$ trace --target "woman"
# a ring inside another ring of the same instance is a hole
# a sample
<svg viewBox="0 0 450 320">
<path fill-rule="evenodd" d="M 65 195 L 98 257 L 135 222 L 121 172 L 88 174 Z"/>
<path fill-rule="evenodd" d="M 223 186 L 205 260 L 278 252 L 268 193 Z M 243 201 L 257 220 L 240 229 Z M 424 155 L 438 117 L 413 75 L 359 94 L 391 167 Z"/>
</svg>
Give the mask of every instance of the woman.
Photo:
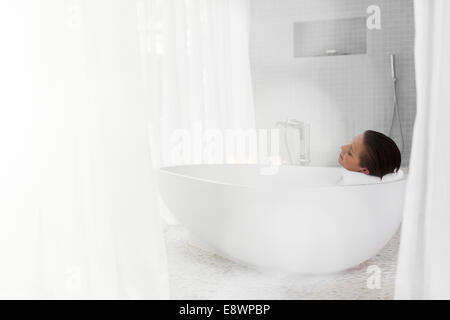
<svg viewBox="0 0 450 320">
<path fill-rule="evenodd" d="M 360 172 L 367 175 L 375 176 L 381 178 L 388 174 L 396 172 L 399 170 L 401 163 L 401 154 L 396 144 L 392 139 L 381 133 L 369 130 L 354 138 L 351 144 L 345 145 L 341 147 L 341 151 L 339 159 L 339 164 L 349 171 Z"/>
</svg>

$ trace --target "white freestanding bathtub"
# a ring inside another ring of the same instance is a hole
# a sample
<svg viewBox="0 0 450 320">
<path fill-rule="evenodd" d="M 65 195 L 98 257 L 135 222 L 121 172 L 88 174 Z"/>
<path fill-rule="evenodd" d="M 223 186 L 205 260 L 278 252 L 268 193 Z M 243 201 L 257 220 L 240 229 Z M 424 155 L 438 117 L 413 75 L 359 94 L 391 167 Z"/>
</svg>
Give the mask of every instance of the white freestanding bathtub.
<svg viewBox="0 0 450 320">
<path fill-rule="evenodd" d="M 335 185 L 342 171 L 338 168 L 320 167 L 280 166 L 277 174 L 262 176 L 259 165 L 190 165 L 164 168 L 159 170 L 159 184 L 162 197 L 169 210 L 197 237 L 223 255 L 244 263 L 266 269 L 278 271 L 311 274 L 337 272 L 357 265 L 372 257 L 383 248 L 395 233 L 401 222 L 404 190 L 406 179 L 378 184 L 343 186 Z"/>
</svg>

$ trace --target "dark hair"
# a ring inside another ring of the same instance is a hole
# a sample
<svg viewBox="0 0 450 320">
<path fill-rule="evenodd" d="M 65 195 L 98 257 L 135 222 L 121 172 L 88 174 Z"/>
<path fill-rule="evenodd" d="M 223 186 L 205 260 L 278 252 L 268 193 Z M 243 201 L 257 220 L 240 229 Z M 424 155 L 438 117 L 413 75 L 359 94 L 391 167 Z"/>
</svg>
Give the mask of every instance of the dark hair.
<svg viewBox="0 0 450 320">
<path fill-rule="evenodd" d="M 369 175 L 376 176 L 381 178 L 385 175 L 398 171 L 401 165 L 401 154 L 395 142 L 387 136 L 378 132 L 369 130 L 364 133 L 363 138 L 364 149 L 360 156 L 360 166 L 369 169 Z"/>
</svg>

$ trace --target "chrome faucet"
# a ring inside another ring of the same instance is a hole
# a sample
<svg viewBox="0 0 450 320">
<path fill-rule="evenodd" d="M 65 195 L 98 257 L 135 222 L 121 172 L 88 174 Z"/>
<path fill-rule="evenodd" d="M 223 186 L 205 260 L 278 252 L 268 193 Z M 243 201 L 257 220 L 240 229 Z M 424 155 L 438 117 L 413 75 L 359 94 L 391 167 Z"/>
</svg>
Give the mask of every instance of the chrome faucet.
<svg viewBox="0 0 450 320">
<path fill-rule="evenodd" d="M 290 159 L 290 163 L 293 165 L 298 165 L 305 166 L 309 165 L 310 161 L 310 124 L 294 119 L 283 121 L 279 121 L 276 123 L 277 127 L 285 127 L 284 133 L 285 143 L 288 154 Z M 290 148 L 288 143 L 287 134 L 287 128 L 293 128 L 298 130 L 300 143 L 300 155 L 294 163 Z"/>
</svg>

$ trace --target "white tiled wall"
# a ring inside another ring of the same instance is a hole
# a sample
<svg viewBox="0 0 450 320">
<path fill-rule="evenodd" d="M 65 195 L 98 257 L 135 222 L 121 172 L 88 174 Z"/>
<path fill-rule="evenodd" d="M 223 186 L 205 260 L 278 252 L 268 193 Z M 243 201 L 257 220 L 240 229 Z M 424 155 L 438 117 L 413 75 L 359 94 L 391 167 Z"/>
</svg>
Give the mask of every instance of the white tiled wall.
<svg viewBox="0 0 450 320">
<path fill-rule="evenodd" d="M 371 129 L 388 133 L 393 110 L 393 94 L 390 67 L 390 53 L 397 56 L 398 93 L 402 122 L 406 140 L 403 164 L 408 164 L 416 105 L 414 63 L 414 37 L 413 0 L 252 0 L 252 16 L 251 57 L 256 109 L 257 126 L 261 128 L 274 128 L 275 121 L 293 118 L 311 122 L 311 156 L 313 165 L 336 165 L 340 145 L 349 142 L 356 135 L 367 129 Z M 366 15 L 366 8 L 371 5 L 378 5 L 381 9 L 381 30 L 367 30 L 367 54 L 319 57 L 294 58 L 294 22 L 360 17 Z M 399 145 L 398 124 L 393 136 Z M 281 153 L 286 157 L 285 150 Z"/>
</svg>

